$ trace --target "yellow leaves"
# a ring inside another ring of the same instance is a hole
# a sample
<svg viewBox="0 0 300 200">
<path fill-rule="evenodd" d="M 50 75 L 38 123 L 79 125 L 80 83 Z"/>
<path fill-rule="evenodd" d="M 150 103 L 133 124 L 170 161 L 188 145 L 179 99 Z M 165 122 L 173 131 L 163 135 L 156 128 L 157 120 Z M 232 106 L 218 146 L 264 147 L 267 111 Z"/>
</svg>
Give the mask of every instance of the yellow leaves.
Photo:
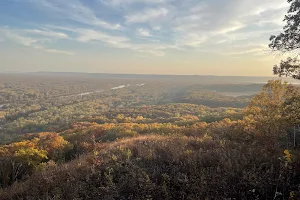
<svg viewBox="0 0 300 200">
<path fill-rule="evenodd" d="M 124 119 L 126 117 L 122 114 L 118 114 L 116 117 L 117 121 L 118 119 L 119 121 Z"/>
<path fill-rule="evenodd" d="M 24 157 L 34 156 L 39 157 L 43 159 L 44 157 L 46 160 L 47 156 L 47 152 L 43 150 L 39 150 L 35 148 L 21 148 L 21 149 L 16 150 L 14 154 L 15 156 Z"/>
<path fill-rule="evenodd" d="M 208 124 L 205 122 L 197 122 L 193 124 L 192 127 L 193 128 L 203 129 L 207 128 Z"/>
<path fill-rule="evenodd" d="M 8 151 L 14 152 L 20 149 L 35 148 L 36 144 L 36 142 L 35 144 L 36 140 L 28 141 L 30 140 L 24 140 L 24 141 L 12 143 L 12 144 L 4 146 L 8 149 L 10 150 Z"/>
<path fill-rule="evenodd" d="M 284 150 L 284 152 L 285 156 L 284 156 L 286 161 L 289 163 L 293 162 L 292 161 L 292 156 L 290 152 L 288 151 L 290 150 Z"/>
<path fill-rule="evenodd" d="M 9 156 L 10 154 L 9 155 L 9 150 L 8 149 L 4 147 L 0 147 L 0 157 L 3 156 Z"/>
<path fill-rule="evenodd" d="M 248 115 L 244 117 L 243 120 L 239 120 L 239 122 L 250 124 L 252 124 L 256 122 L 253 115 Z"/>
<path fill-rule="evenodd" d="M 231 109 L 227 109 L 226 112 L 226 114 L 232 115 L 230 114 L 236 114 L 236 111 L 235 111 Z"/>
<path fill-rule="evenodd" d="M 212 137 L 207 134 L 206 133 L 203 137 L 203 140 L 212 140 Z"/>
<path fill-rule="evenodd" d="M 29 140 L 25 140 L 18 142 L 11 143 L 11 144 L 0 147 L 0 155 L 12 157 L 10 158 L 17 160 L 18 162 L 25 163 L 35 168 L 41 163 L 45 161 L 50 157 L 52 160 L 52 153 L 54 156 L 54 151 L 59 150 L 65 147 L 69 143 L 62 138 L 62 137 L 55 133 L 41 133 L 37 135 L 39 136 Z"/>
<path fill-rule="evenodd" d="M 261 112 L 261 108 L 258 106 L 253 105 L 249 105 L 244 111 L 244 113 L 248 115 L 253 114 L 260 113 Z"/>
<path fill-rule="evenodd" d="M 293 112 L 286 112 L 287 105 L 286 104 L 288 97 L 295 95 L 288 89 L 292 86 L 279 80 L 274 80 L 268 82 L 264 87 L 261 93 L 254 97 L 244 111 L 245 116 L 244 117 L 245 125 L 248 124 L 245 128 L 250 131 L 252 126 L 254 129 L 259 130 L 265 135 L 273 136 L 277 136 L 283 133 L 285 128 L 292 125 L 292 120 L 288 120 L 288 116 Z"/>
<path fill-rule="evenodd" d="M 99 155 L 99 151 L 94 150 L 93 153 L 94 156 L 98 156 Z"/>
<path fill-rule="evenodd" d="M 142 116 L 137 116 L 136 120 L 139 121 L 141 121 L 145 118 Z"/>
<path fill-rule="evenodd" d="M 13 160 L 26 165 L 27 166 L 31 166 L 31 168 L 35 169 L 44 161 L 49 158 L 47 156 L 48 152 L 44 150 L 38 148 L 37 144 L 36 146 L 37 139 L 34 139 L 30 141 L 29 140 L 25 140 L 20 142 L 16 142 L 9 145 L 5 145 L 1 147 L 0 148 L 0 155 L 9 157 Z"/>
<path fill-rule="evenodd" d="M 203 137 L 201 138 L 197 138 L 196 141 L 200 142 L 200 143 L 208 141 L 212 141 L 212 137 L 206 133 L 205 133 Z"/>
<path fill-rule="evenodd" d="M 113 154 L 112 154 L 111 158 L 113 161 L 117 161 L 117 156 Z"/>
<path fill-rule="evenodd" d="M 61 149 L 65 147 L 68 143 L 65 139 L 56 133 L 46 132 L 41 132 L 43 133 L 39 133 L 38 138 L 39 136 L 37 143 L 36 143 L 38 147 L 42 149 L 47 151 L 48 152 L 52 152 L 52 151 Z"/>
<path fill-rule="evenodd" d="M 124 155 L 122 156 L 126 156 L 125 157 L 128 161 L 132 156 L 133 155 L 132 151 L 128 148 L 125 148 L 121 150 L 121 153 Z"/>
<path fill-rule="evenodd" d="M 0 119 L 5 117 L 6 113 L 5 111 L 0 111 Z"/>
<path fill-rule="evenodd" d="M 264 87 L 262 92 L 253 98 L 249 104 L 249 105 L 246 110 L 247 112 L 247 110 L 252 113 L 259 113 L 268 111 L 272 111 L 280 109 L 283 102 L 284 102 L 284 98 L 287 90 L 287 85 L 278 80 L 272 80 L 274 81 L 269 81 Z"/>
<path fill-rule="evenodd" d="M 193 153 L 193 150 L 187 149 L 189 150 L 185 150 L 184 153 L 185 155 L 189 155 Z"/>
<path fill-rule="evenodd" d="M 182 116 L 181 115 L 181 120 L 186 121 L 197 121 L 200 119 L 198 117 L 193 115 L 187 114 Z"/>
</svg>

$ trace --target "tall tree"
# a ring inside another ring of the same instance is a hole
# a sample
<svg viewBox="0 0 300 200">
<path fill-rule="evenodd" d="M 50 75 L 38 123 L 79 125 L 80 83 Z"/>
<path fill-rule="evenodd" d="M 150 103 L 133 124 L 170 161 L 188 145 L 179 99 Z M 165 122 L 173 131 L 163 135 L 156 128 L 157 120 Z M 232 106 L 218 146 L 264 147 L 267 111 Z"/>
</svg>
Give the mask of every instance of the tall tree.
<svg viewBox="0 0 300 200">
<path fill-rule="evenodd" d="M 284 110 L 284 105 L 286 98 L 287 94 L 287 90 L 289 86 L 287 83 L 284 83 L 279 80 L 274 80 L 268 82 L 264 87 L 261 93 L 260 93 L 253 98 L 245 110 L 245 119 L 252 123 L 255 129 L 256 130 L 260 130 L 264 135 L 271 136 L 275 136 L 274 139 L 278 137 L 278 134 L 282 134 L 282 130 L 286 125 L 286 120 L 283 112 Z"/>
<path fill-rule="evenodd" d="M 282 60 L 280 64 L 274 66 L 273 71 L 275 75 L 291 77 L 295 79 L 300 79 L 300 63 L 298 58 L 299 54 L 300 42 L 300 0 L 286 0 L 290 3 L 290 7 L 287 12 L 284 18 L 286 24 L 283 28 L 283 32 L 276 36 L 272 35 L 270 38 L 271 44 L 270 42 L 269 46 L 272 50 L 279 51 L 285 53 L 289 53 L 290 57 L 285 60 Z"/>
<path fill-rule="evenodd" d="M 249 104 L 244 111 L 245 115 L 242 122 L 245 126 L 248 131 L 262 137 L 266 137 L 267 143 L 272 145 L 280 143 L 277 142 L 286 137 L 286 134 L 291 127 L 300 123 L 300 88 L 291 84 L 289 84 L 280 80 L 272 80 L 267 83 L 263 88 L 263 90 L 252 99 Z"/>
</svg>

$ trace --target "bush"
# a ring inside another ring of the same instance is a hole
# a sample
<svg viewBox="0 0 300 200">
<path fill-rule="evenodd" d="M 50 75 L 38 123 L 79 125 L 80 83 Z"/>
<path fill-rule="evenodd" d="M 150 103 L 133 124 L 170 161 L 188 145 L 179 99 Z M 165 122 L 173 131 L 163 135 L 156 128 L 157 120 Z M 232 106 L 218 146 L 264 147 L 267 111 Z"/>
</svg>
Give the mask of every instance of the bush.
<svg viewBox="0 0 300 200">
<path fill-rule="evenodd" d="M 24 183 L 16 184 L 10 188 L 0 191 L 2 199 L 40 199 L 47 199 L 51 198 L 60 199 L 273 199 L 276 192 L 286 199 L 293 195 L 297 199 L 299 180 L 299 167 L 293 152 L 290 153 L 293 161 L 286 164 L 286 156 L 280 148 L 265 149 L 257 144 L 242 144 L 232 141 L 220 142 L 207 135 L 202 138 L 186 137 L 146 136 L 118 141 L 104 147 L 98 148 L 96 153 L 61 166 L 56 166 L 52 169 L 37 173 L 30 179 Z"/>
</svg>

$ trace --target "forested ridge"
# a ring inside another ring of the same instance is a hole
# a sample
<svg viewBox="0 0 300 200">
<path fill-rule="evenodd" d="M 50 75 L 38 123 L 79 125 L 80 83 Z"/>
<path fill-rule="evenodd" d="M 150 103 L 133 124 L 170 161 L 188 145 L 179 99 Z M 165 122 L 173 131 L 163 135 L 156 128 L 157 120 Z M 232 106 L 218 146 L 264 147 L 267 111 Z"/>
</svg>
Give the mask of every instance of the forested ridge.
<svg viewBox="0 0 300 200">
<path fill-rule="evenodd" d="M 2 104 L 1 139 L 0 153 L 1 161 L 0 171 L 1 199 L 188 199 L 268 199 L 272 198 L 279 199 L 286 198 L 295 199 L 299 198 L 299 152 L 298 148 L 299 136 L 293 137 L 293 127 L 299 123 L 299 107 L 300 94 L 298 86 L 289 84 L 279 80 L 274 80 L 265 85 L 259 84 L 216 84 L 200 85 L 195 82 L 173 82 L 132 79 L 87 79 L 75 78 L 54 80 L 45 75 L 43 79 L 44 84 L 39 85 L 39 76 L 21 85 L 13 84 L 13 78 L 1 82 L 1 92 L 8 103 Z M 26 83 L 30 89 L 31 97 L 22 93 L 28 93 Z M 72 83 L 72 92 L 64 93 Z M 50 86 L 57 83 L 62 84 L 55 89 Z M 230 96 L 223 95 L 227 92 L 237 94 Z M 34 79 L 36 87 L 31 88 Z M 45 97 L 45 90 L 49 96 Z M 22 102 L 27 97 L 26 103 Z"/>
</svg>

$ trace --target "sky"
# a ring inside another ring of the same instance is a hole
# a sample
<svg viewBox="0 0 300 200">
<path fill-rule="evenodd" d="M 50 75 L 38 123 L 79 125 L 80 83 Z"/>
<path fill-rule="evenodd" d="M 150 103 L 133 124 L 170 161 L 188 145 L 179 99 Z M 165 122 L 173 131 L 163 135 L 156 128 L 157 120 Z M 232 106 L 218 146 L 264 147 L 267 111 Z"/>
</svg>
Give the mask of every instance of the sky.
<svg viewBox="0 0 300 200">
<path fill-rule="evenodd" d="M 102 73 L 166 74 L 218 75 L 251 76 L 272 76 L 272 66 L 279 62 L 280 56 L 268 49 L 270 35 L 275 35 L 281 32 L 284 24 L 283 19 L 289 5 L 285 0 L 0 0 L 0 72 L 18 72 L 51 71 Z"/>
</svg>

